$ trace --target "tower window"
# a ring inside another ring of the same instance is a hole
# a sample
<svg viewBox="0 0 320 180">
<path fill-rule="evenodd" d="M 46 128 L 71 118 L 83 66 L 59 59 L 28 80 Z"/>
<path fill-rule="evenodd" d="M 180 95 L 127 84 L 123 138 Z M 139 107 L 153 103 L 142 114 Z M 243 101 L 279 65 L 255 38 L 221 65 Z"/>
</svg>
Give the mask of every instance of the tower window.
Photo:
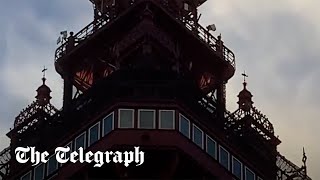
<svg viewBox="0 0 320 180">
<path fill-rule="evenodd" d="M 255 180 L 255 173 L 254 175 L 253 171 L 246 167 L 245 170 L 245 180 Z"/>
<path fill-rule="evenodd" d="M 84 133 L 77 137 L 75 141 L 75 149 L 73 150 L 78 150 L 81 146 L 84 150 L 86 147 L 86 132 L 84 132 Z"/>
<path fill-rule="evenodd" d="M 90 146 L 94 143 L 100 139 L 100 122 L 98 122 L 98 123 L 92 126 L 89 130 L 89 146 Z"/>
<path fill-rule="evenodd" d="M 34 180 L 43 180 L 45 175 L 45 171 L 44 168 L 45 168 L 44 164 L 41 164 L 37 166 L 34 170 Z"/>
<path fill-rule="evenodd" d="M 215 159 L 217 159 L 217 149 L 216 151 L 217 147 L 216 149 L 217 146 L 215 141 L 207 135 L 206 136 L 206 152 Z"/>
<path fill-rule="evenodd" d="M 199 146 L 199 147 L 203 148 L 203 131 L 195 125 L 193 125 L 193 142 Z"/>
<path fill-rule="evenodd" d="M 234 157 L 232 157 L 232 173 L 237 177 L 240 179 L 241 179 L 242 175 L 242 164 L 239 160 Z"/>
<path fill-rule="evenodd" d="M 118 124 L 119 128 L 134 128 L 134 110 L 132 109 L 119 109 L 119 113 Z"/>
<path fill-rule="evenodd" d="M 20 180 L 31 180 L 31 171 L 29 172 L 20 178 Z"/>
<path fill-rule="evenodd" d="M 225 168 L 229 170 L 229 152 L 222 147 L 220 145 L 219 150 L 219 161 L 221 165 L 225 167 Z"/>
<path fill-rule="evenodd" d="M 174 129 L 175 127 L 175 111 L 173 110 L 160 110 L 159 113 L 159 129 Z"/>
<path fill-rule="evenodd" d="M 189 138 L 190 138 L 190 122 L 187 118 L 180 114 L 179 117 L 179 131 L 185 136 Z"/>
<path fill-rule="evenodd" d="M 102 129 L 103 133 L 102 131 L 103 136 L 104 136 L 111 132 L 114 128 L 114 114 L 113 112 L 107 116 L 103 119 L 103 131 Z"/>
<path fill-rule="evenodd" d="M 47 175 L 50 175 L 58 169 L 58 163 L 56 159 L 55 155 L 52 155 L 49 159 L 47 165 Z"/>
<path fill-rule="evenodd" d="M 147 129 L 154 129 L 155 127 L 155 110 L 139 110 L 138 113 L 138 128 Z"/>
</svg>

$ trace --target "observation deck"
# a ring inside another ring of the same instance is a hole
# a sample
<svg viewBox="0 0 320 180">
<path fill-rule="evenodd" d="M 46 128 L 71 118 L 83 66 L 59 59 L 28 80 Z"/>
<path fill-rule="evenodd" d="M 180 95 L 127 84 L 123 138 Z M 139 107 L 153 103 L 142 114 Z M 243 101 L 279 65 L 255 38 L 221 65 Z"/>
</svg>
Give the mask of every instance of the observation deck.
<svg viewBox="0 0 320 180">
<path fill-rule="evenodd" d="M 183 23 L 181 21 L 181 24 L 185 26 L 190 32 L 195 33 L 195 34 L 200 40 L 208 45 L 214 52 L 218 53 L 216 47 L 218 46 L 217 43 L 218 39 L 215 37 L 206 29 L 199 24 L 197 26 L 196 31 L 197 33 L 193 32 L 195 27 L 191 24 L 187 22 Z M 98 21 L 93 21 L 73 36 L 77 39 L 81 40 L 80 41 L 79 43 L 75 43 L 75 46 L 81 45 L 83 43 L 93 35 L 95 31 L 101 29 L 110 23 L 110 20 L 107 20 L 101 19 Z M 228 48 L 225 46 L 223 46 L 223 59 L 227 62 L 233 67 L 235 72 L 236 67 L 235 62 L 235 56 L 233 52 Z M 66 47 L 68 42 L 65 42 L 57 48 L 55 54 L 55 63 L 59 63 L 60 61 L 66 53 Z"/>
<path fill-rule="evenodd" d="M 134 8 L 144 3 L 144 4 L 148 3 L 153 6 L 155 6 L 162 11 L 169 17 L 171 18 L 171 23 L 175 22 L 179 28 L 183 28 L 187 37 L 186 40 L 191 42 L 186 43 L 179 40 L 183 46 L 186 44 L 200 43 L 194 51 L 196 52 L 190 52 L 193 47 L 187 47 L 190 49 L 185 51 L 184 57 L 190 56 L 190 53 L 193 53 L 194 64 L 197 68 L 196 73 L 199 79 L 202 73 L 207 73 L 201 71 L 215 72 L 213 69 L 223 65 L 223 70 L 219 69 L 216 71 L 224 71 L 215 79 L 223 79 L 222 81 L 226 82 L 234 75 L 236 67 L 235 62 L 235 56 L 233 52 L 222 43 L 221 36 L 217 38 L 210 33 L 209 30 L 200 25 L 198 22 L 186 20 L 184 15 L 177 15 L 177 10 L 168 5 L 168 2 L 160 0 L 141 0 L 130 3 L 128 8 L 120 12 L 116 12 L 113 15 L 99 16 L 93 21 L 73 36 L 75 40 L 72 51 L 68 51 L 68 41 L 65 42 L 58 47 L 55 53 L 55 65 L 56 69 L 59 74 L 65 74 L 67 70 L 66 66 L 70 66 L 74 67 L 79 65 L 83 60 L 78 59 L 80 58 L 85 59 L 84 55 L 77 55 L 76 59 L 73 57 L 72 63 L 69 55 L 73 52 L 80 49 L 81 46 L 85 46 L 90 42 L 96 41 L 102 45 L 104 49 L 111 49 L 114 47 L 113 42 L 119 40 L 110 39 L 106 39 L 106 43 L 102 38 L 106 38 L 108 35 L 102 35 L 103 32 L 113 28 L 112 32 L 116 30 L 115 24 L 119 23 L 120 19 L 125 17 L 135 21 L 132 16 L 134 16 Z M 79 80 L 75 82 L 75 87 L 86 87 L 84 89 L 88 89 L 92 84 L 92 77 L 95 72 L 90 72 L 89 75 L 85 75 L 87 80 L 81 84 Z M 197 52 L 201 58 L 207 60 L 203 62 L 194 56 Z M 115 57 L 110 56 L 104 58 L 107 58 L 109 62 L 114 62 Z M 173 42 L 178 40 L 173 35 L 170 40 Z M 204 0 L 198 2 L 198 6 L 205 2 Z M 159 16 L 158 20 L 166 17 Z M 190 40 L 192 36 L 196 40 Z M 113 38 L 118 35 L 114 35 L 110 38 Z M 209 54 L 203 55 L 206 51 Z M 91 45 L 86 47 L 91 48 Z"/>
</svg>

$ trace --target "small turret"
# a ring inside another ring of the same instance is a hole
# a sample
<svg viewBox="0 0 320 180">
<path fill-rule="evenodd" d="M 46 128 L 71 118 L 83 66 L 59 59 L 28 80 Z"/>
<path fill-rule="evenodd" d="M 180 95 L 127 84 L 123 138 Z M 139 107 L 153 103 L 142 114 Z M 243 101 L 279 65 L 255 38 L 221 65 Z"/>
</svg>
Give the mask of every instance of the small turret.
<svg viewBox="0 0 320 180">
<path fill-rule="evenodd" d="M 244 76 L 244 80 L 243 84 L 244 88 L 243 89 L 239 94 L 238 96 L 239 100 L 237 103 L 239 104 L 239 109 L 241 109 L 246 112 L 250 111 L 250 110 L 252 107 L 253 103 L 252 99 L 253 95 L 252 96 L 251 92 L 246 89 L 247 83 L 245 78 L 248 77 L 245 73 L 241 74 Z"/>
<path fill-rule="evenodd" d="M 37 91 L 37 96 L 35 97 L 37 102 L 40 106 L 44 106 L 50 103 L 50 99 L 53 97 L 50 96 L 51 90 L 45 83 L 46 80 L 45 75 L 45 71 L 48 69 L 44 68 L 42 71 L 44 74 L 42 79 L 43 83 L 36 91 Z"/>
</svg>

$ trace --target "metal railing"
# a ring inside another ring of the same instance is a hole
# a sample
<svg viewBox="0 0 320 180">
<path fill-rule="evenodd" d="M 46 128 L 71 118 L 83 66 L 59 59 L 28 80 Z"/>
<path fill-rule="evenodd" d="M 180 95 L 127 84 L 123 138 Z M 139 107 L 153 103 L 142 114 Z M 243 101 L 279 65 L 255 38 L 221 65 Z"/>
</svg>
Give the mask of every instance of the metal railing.
<svg viewBox="0 0 320 180">
<path fill-rule="evenodd" d="M 218 51 L 218 39 L 213 36 L 207 29 L 203 27 L 198 23 L 191 22 L 187 21 L 185 17 L 182 17 L 182 20 L 181 18 L 177 18 L 180 22 L 182 24 L 189 30 L 194 33 L 197 37 L 205 43 L 213 50 L 218 53 L 221 53 L 219 52 Z M 231 64 L 234 69 L 236 68 L 235 61 L 235 56 L 233 52 L 225 46 L 223 44 L 222 50 L 223 56 L 225 61 L 226 61 L 230 64 Z M 169 12 L 174 14 L 175 11 L 169 7 L 168 3 L 165 3 L 165 1 L 162 1 L 162 6 L 169 11 Z"/>
<path fill-rule="evenodd" d="M 293 179 L 300 180 L 311 180 L 311 179 L 306 173 L 306 166 L 299 167 L 287 159 L 279 153 L 278 152 L 276 163 L 278 170 L 277 176 L 278 174 L 277 180 Z"/>
<path fill-rule="evenodd" d="M 219 54 L 222 53 L 223 55 L 223 59 L 229 63 L 235 70 L 235 56 L 233 52 L 225 46 L 223 45 L 220 49 L 222 48 L 222 52 L 218 52 L 218 48 L 217 47 L 219 46 L 218 42 L 219 40 L 214 37 L 208 30 L 203 27 L 198 23 L 192 23 L 181 19 L 180 22 L 182 24 L 189 30 L 194 33 L 197 37 L 205 43 L 214 51 Z M 112 20 L 108 19 L 106 20 L 102 18 L 94 21 L 89 24 L 76 34 L 75 33 L 74 37 L 79 40 L 74 46 L 81 44 L 81 42 L 91 36 L 96 31 L 103 27 Z M 56 61 L 64 55 L 66 54 L 66 47 L 68 42 L 64 42 L 60 47 L 58 47 L 55 53 L 55 61 Z M 166 3 L 159 4 L 170 12 L 173 12 L 170 8 Z"/>
<path fill-rule="evenodd" d="M 95 21 L 94 21 L 89 24 L 81 30 L 76 34 L 74 36 L 75 38 L 78 42 L 73 45 L 76 46 L 82 43 L 80 42 L 90 37 L 96 31 L 100 29 L 109 22 L 110 22 L 110 20 L 106 20 L 102 18 Z M 66 49 L 68 41 L 66 41 L 60 46 L 56 49 L 55 56 L 55 62 L 64 55 L 66 54 Z"/>
<path fill-rule="evenodd" d="M 192 32 L 196 32 L 199 39 L 206 43 L 211 49 L 218 53 L 218 48 L 216 48 L 220 45 L 216 42 L 220 41 L 214 37 L 210 32 L 199 24 L 198 24 L 195 26 L 191 24 L 188 22 L 183 22 L 186 28 Z M 225 46 L 223 46 L 222 49 L 223 56 L 225 61 L 226 61 L 230 64 L 235 68 L 235 56 L 233 52 Z"/>
</svg>

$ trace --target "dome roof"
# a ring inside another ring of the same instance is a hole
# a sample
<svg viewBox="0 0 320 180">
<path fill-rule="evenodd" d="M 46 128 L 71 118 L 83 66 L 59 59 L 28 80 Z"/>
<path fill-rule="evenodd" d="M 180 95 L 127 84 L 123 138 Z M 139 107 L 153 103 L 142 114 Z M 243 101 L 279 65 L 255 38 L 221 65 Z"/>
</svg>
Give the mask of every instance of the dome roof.
<svg viewBox="0 0 320 180">
<path fill-rule="evenodd" d="M 45 104 L 49 103 L 50 98 L 51 100 L 50 92 L 51 94 L 51 89 L 45 84 L 46 78 L 42 78 L 43 84 L 35 91 L 37 91 L 37 95 L 36 98 L 41 104 Z"/>
<path fill-rule="evenodd" d="M 241 91 L 240 92 L 238 96 L 240 98 L 249 98 L 253 97 L 253 96 L 250 91 L 249 92 L 246 88 L 247 83 L 245 82 L 242 84 L 244 85 L 244 89 Z"/>
<path fill-rule="evenodd" d="M 244 89 L 240 92 L 238 96 L 239 100 L 237 103 L 239 104 L 239 108 L 243 110 L 249 112 L 252 107 L 253 102 L 252 99 L 253 96 L 250 91 L 249 92 L 246 88 L 247 83 L 244 80 L 243 86 L 244 84 Z"/>
<path fill-rule="evenodd" d="M 51 89 L 46 85 L 45 84 L 41 85 L 36 91 L 39 93 L 40 92 L 46 92 L 50 93 L 51 91 Z"/>
</svg>

